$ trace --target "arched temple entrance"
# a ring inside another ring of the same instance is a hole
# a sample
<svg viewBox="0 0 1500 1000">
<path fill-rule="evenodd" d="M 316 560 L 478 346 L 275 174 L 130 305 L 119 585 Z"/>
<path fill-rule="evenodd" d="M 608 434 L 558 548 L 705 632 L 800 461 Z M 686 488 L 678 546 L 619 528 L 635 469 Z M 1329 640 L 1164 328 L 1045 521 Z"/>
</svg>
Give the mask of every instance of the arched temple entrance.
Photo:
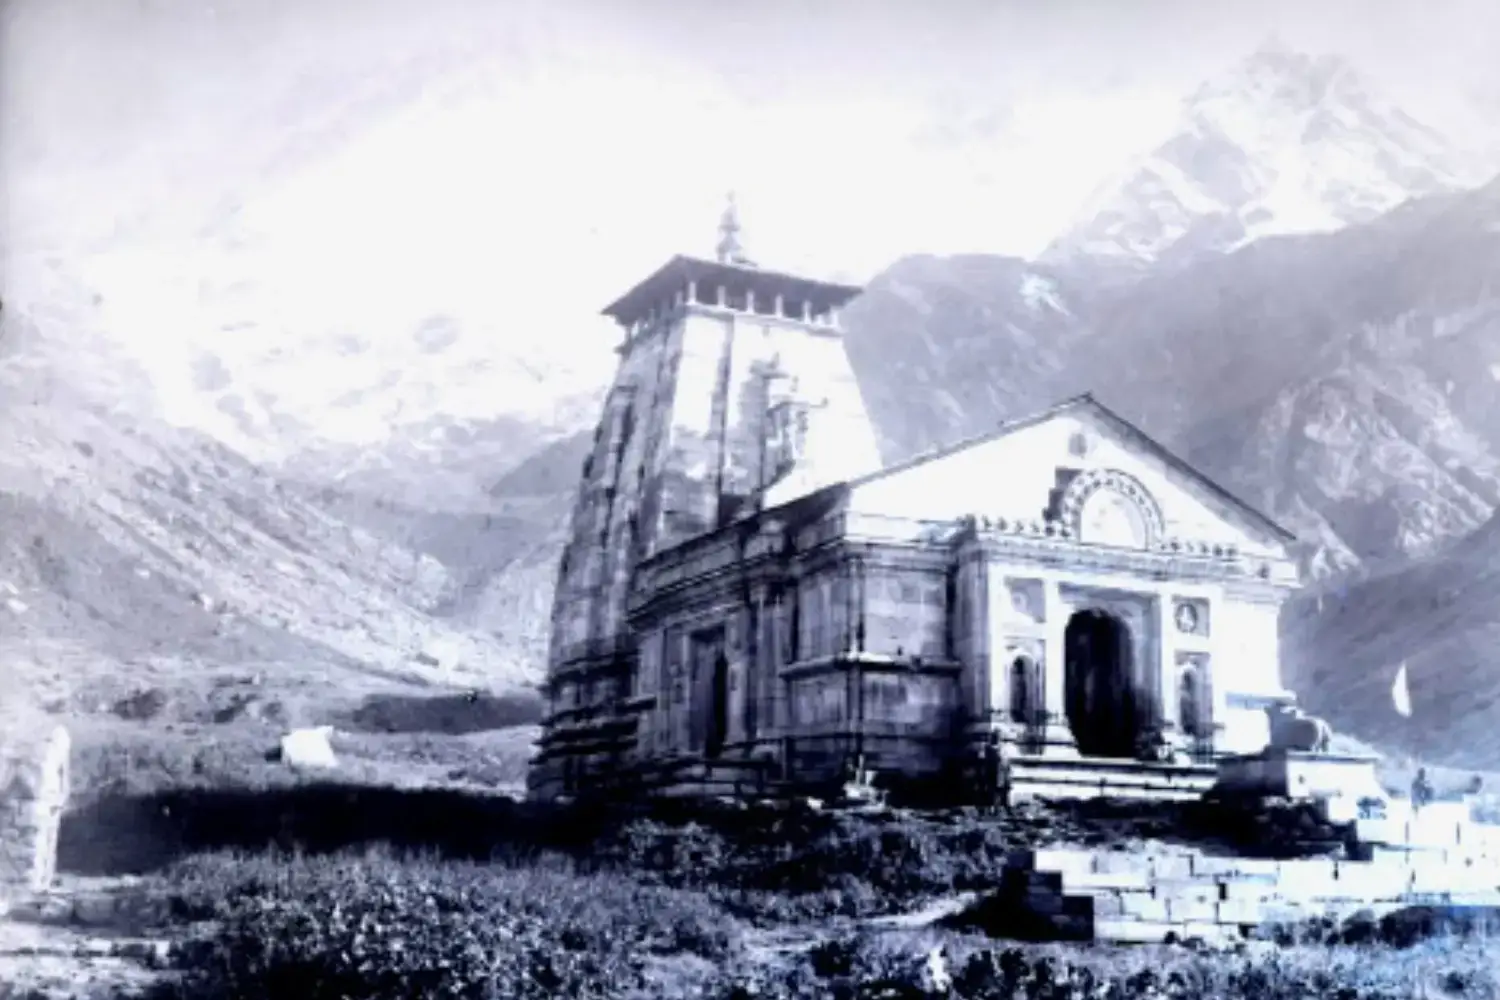
<svg viewBox="0 0 1500 1000">
<path fill-rule="evenodd" d="M 1085 756 L 1134 758 L 1140 729 L 1138 697 L 1133 677 L 1130 630 L 1123 620 L 1105 611 L 1087 608 L 1072 615 L 1065 629 L 1065 711 L 1079 753 Z"/>
</svg>

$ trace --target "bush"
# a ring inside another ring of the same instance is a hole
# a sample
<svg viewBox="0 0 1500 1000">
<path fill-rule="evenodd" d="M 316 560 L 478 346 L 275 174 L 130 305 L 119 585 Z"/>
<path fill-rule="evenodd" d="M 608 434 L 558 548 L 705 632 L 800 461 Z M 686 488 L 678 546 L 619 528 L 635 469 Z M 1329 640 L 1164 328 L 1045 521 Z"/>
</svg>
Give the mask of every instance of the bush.
<svg viewBox="0 0 1500 1000">
<path fill-rule="evenodd" d="M 659 885 L 707 892 L 729 909 L 746 918 L 779 922 L 791 917 L 869 916 L 913 907 L 925 899 L 955 891 L 990 887 L 997 884 L 1009 847 L 1035 841 L 994 821 L 940 822 L 926 817 L 903 815 L 884 817 L 826 814 L 757 815 L 731 812 L 726 819 L 710 814 L 685 823 L 642 818 L 624 824 L 591 847 L 591 865 L 627 872 Z"/>
<path fill-rule="evenodd" d="M 1404 1000 L 1438 991 L 1450 997 L 1494 997 L 1498 984 L 1488 956 L 1439 950 L 1418 958 L 1414 965 L 1399 952 L 1363 949 L 1301 950 L 1254 954 L 1195 953 L 1188 950 L 1087 948 L 1061 953 L 1057 948 L 980 949 L 947 961 L 954 1000 L 1329 1000 Z M 775 970 L 759 969 L 727 974 L 712 993 L 715 1000 L 826 998 L 833 1000 L 921 997 L 924 951 L 908 942 L 895 944 L 874 936 L 823 942 L 794 965 Z"/>
<path fill-rule="evenodd" d="M 701 897 L 640 885 L 622 878 L 576 876 L 561 863 L 523 869 L 402 859 L 373 854 L 312 859 L 220 855 L 196 859 L 169 873 L 177 888 L 177 910 L 184 919 L 209 919 L 217 925 L 209 935 L 178 950 L 185 978 L 163 988 L 164 995 L 197 998 L 373 998 L 430 996 L 459 998 L 610 997 L 631 987 L 644 987 L 651 957 L 688 954 L 721 963 L 737 942 L 733 922 Z"/>
</svg>

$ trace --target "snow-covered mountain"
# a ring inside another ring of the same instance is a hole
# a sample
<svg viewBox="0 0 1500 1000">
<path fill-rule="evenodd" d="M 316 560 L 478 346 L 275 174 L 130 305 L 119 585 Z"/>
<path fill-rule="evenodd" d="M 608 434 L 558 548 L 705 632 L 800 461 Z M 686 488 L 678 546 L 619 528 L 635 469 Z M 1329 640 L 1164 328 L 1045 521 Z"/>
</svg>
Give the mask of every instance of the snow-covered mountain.
<svg viewBox="0 0 1500 1000">
<path fill-rule="evenodd" d="M 1177 262 L 1203 252 L 1227 252 L 1265 236 L 1332 231 L 1373 218 L 1410 198 L 1477 186 L 1500 170 L 1493 154 L 1455 144 L 1368 88 L 1352 67 L 1336 55 L 1310 56 L 1271 40 L 1221 78 L 1207 82 L 1184 101 L 1179 126 L 1167 140 L 1101 187 L 1079 213 L 1075 224 L 1048 248 L 1041 259 L 1054 264 L 1085 257 L 1130 266 Z"/>
</svg>

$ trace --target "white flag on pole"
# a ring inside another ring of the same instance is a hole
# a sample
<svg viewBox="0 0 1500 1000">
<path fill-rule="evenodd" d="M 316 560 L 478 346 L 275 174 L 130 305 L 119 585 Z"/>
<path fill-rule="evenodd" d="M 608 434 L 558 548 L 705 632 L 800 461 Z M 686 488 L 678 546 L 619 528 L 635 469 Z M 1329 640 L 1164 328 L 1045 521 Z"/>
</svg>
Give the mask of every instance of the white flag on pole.
<svg viewBox="0 0 1500 1000">
<path fill-rule="evenodd" d="M 1408 681 L 1407 665 L 1404 661 L 1400 666 L 1395 678 L 1392 689 L 1393 704 L 1396 712 L 1404 717 L 1409 717 L 1413 714 Z"/>
</svg>

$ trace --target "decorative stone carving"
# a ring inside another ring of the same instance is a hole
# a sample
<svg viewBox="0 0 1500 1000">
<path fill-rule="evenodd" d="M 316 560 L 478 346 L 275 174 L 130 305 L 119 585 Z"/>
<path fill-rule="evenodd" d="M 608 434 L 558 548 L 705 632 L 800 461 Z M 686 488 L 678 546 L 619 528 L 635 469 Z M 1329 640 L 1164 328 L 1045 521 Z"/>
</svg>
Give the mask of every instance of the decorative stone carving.
<svg viewBox="0 0 1500 1000">
<path fill-rule="evenodd" d="M 1030 579 L 1008 579 L 1005 584 L 1009 595 L 1011 615 L 1016 620 L 1034 623 L 1041 622 L 1044 616 L 1043 581 Z"/>
<path fill-rule="evenodd" d="M 786 399 L 772 405 L 768 411 L 767 455 L 766 468 L 768 484 L 779 479 L 796 466 L 801 459 L 805 448 L 809 419 L 808 405 L 794 399 Z"/>
<path fill-rule="evenodd" d="M 1042 643 L 1034 640 L 1019 639 L 1008 642 L 1003 659 L 1003 700 L 1000 704 L 1009 718 L 1015 723 L 1029 725 L 1038 721 L 1044 713 L 1042 662 Z"/>
<path fill-rule="evenodd" d="M 1205 602 L 1196 600 L 1178 600 L 1174 602 L 1173 621 L 1178 631 L 1186 635 L 1205 636 L 1209 633 L 1208 624 L 1207 606 Z"/>
<path fill-rule="evenodd" d="M 1144 485 L 1127 473 L 1111 469 L 1090 469 L 1073 477 L 1057 502 L 1057 521 L 1069 534 L 1085 543 L 1137 549 L 1151 549 L 1164 534 L 1164 521 L 1159 506 Z"/>
<path fill-rule="evenodd" d="M 1270 730 L 1270 749 L 1286 751 L 1321 753 L 1327 752 L 1331 743 L 1332 731 L 1330 726 L 1324 719 L 1306 714 L 1294 705 L 1281 703 L 1266 708 Z"/>
<path fill-rule="evenodd" d="M 1180 653 L 1177 657 L 1176 690 L 1178 726 L 1186 736 L 1196 739 L 1207 737 L 1213 731 L 1213 721 L 1210 668 L 1208 656 L 1198 653 Z"/>
</svg>

